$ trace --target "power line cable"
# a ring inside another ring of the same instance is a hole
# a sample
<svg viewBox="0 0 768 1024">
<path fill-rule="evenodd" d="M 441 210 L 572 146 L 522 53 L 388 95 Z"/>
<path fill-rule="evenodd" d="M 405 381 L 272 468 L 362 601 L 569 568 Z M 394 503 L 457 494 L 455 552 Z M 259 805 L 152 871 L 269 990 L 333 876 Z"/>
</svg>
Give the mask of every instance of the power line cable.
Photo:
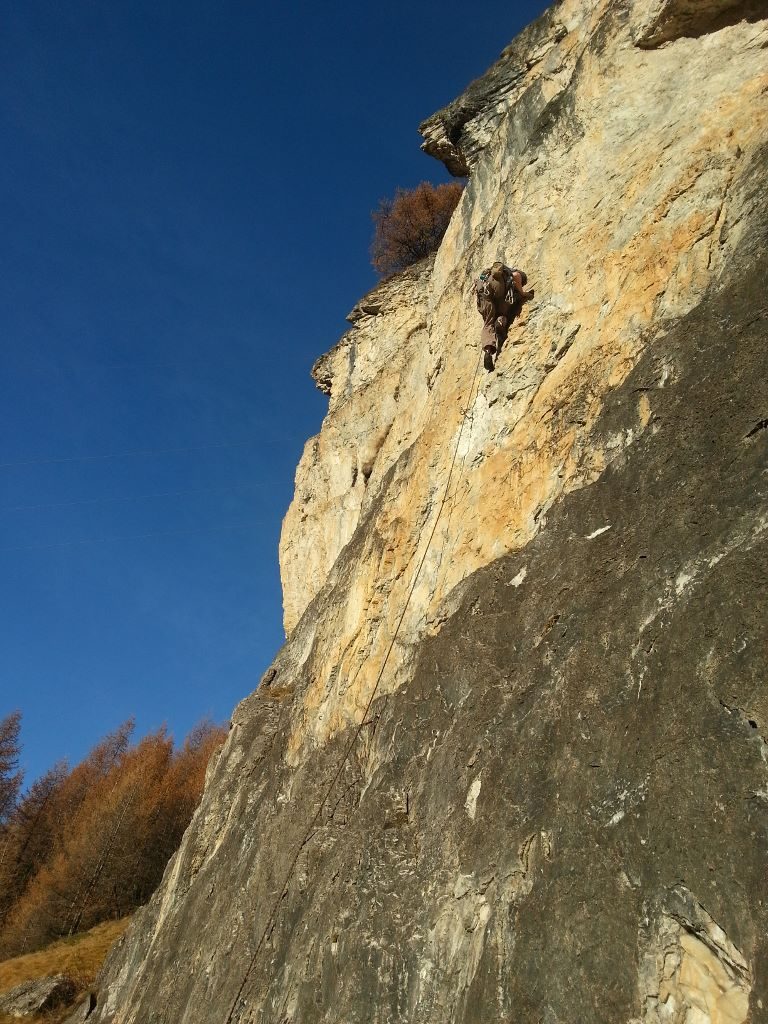
<svg viewBox="0 0 768 1024">
<path fill-rule="evenodd" d="M 102 461 L 106 460 L 141 457 L 151 457 L 170 454 L 177 454 L 242 447 L 255 444 L 279 444 L 284 442 L 286 438 L 274 438 L 268 439 L 260 438 L 234 442 L 226 442 L 184 447 L 130 450 L 121 452 L 67 457 L 45 457 L 0 463 L 0 469 L 39 465 Z"/>
<path fill-rule="evenodd" d="M 40 503 L 34 504 L 10 506 L 0 506 L 0 512 L 11 512 L 32 510 L 106 503 L 117 503 L 194 494 L 213 493 L 228 493 L 238 491 L 256 489 L 258 485 L 250 483 L 223 487 L 196 488 L 171 491 L 145 493 L 145 494 L 85 499 L 76 499 L 68 501 Z"/>
<path fill-rule="evenodd" d="M 103 544 L 121 541 L 210 532 L 243 530 L 258 526 L 268 525 L 270 521 L 266 520 L 258 520 L 243 524 L 164 530 L 99 538 L 88 538 L 80 540 L 24 545 L 14 547 L 0 548 L 0 554 L 26 550 L 33 550 L 85 546 L 95 544 Z"/>
</svg>

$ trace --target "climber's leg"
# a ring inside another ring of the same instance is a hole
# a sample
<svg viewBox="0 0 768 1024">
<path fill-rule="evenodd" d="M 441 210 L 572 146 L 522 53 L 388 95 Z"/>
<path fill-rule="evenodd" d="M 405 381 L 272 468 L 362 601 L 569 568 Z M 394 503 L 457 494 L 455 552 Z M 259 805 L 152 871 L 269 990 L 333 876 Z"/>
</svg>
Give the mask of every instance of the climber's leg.
<svg viewBox="0 0 768 1024">
<path fill-rule="evenodd" d="M 497 343 L 496 320 L 497 314 L 495 305 L 489 297 L 482 297 L 478 299 L 478 310 L 483 319 L 483 326 L 481 334 L 481 345 L 484 350 L 492 355 L 497 351 Z"/>
<path fill-rule="evenodd" d="M 497 358 L 501 351 L 502 347 L 506 341 L 511 324 L 514 318 L 514 305 L 504 300 L 502 300 L 496 304 L 497 315 L 495 323 L 496 343 L 496 350 Z"/>
</svg>

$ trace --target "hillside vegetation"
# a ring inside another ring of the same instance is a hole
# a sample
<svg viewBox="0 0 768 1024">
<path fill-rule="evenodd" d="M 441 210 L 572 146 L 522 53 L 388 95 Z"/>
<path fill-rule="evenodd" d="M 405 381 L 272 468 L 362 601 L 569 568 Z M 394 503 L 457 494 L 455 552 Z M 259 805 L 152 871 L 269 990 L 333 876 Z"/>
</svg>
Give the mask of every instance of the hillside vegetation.
<svg viewBox="0 0 768 1024">
<path fill-rule="evenodd" d="M 86 991 L 92 984 L 111 946 L 123 934 L 131 919 L 127 917 L 120 920 L 105 922 L 82 934 L 61 940 L 40 951 L 0 962 L 0 993 L 4 993 L 23 982 L 58 974 L 65 974 L 74 980 L 80 993 Z M 34 1018 L 27 1018 L 28 1024 L 57 1024 L 57 1020 L 71 1013 L 71 1005 L 58 1011 Z M 18 1024 L 18 1018 L 0 1014 L 0 1024 Z"/>
<path fill-rule="evenodd" d="M 164 728 L 132 743 L 134 724 L 129 720 L 95 746 L 86 758 L 72 769 L 66 763 L 57 764 L 18 797 L 20 783 L 13 752 L 18 753 L 20 718 L 17 713 L 0 722 L 0 760 L 12 796 L 0 821 L 0 956 L 15 957 L 88 929 L 101 922 L 119 920 L 146 901 L 153 892 L 199 801 L 208 761 L 224 740 L 225 731 L 207 722 L 196 727 L 178 750 Z"/>
</svg>

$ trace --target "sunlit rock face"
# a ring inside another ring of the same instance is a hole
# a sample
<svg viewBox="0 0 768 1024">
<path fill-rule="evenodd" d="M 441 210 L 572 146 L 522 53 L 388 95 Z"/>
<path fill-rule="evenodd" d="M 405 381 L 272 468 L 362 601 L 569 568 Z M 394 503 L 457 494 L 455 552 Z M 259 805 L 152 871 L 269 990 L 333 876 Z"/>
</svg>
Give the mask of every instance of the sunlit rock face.
<svg viewBox="0 0 768 1024">
<path fill-rule="evenodd" d="M 435 360 L 427 328 L 429 287 L 434 260 L 429 259 L 385 282 L 363 299 L 348 316 L 352 327 L 332 350 L 317 360 L 312 373 L 319 388 L 329 395 L 329 411 L 320 434 L 308 441 L 296 473 L 296 493 L 284 521 L 280 547 L 286 633 L 291 632 L 309 602 L 322 587 L 334 562 L 357 528 L 361 516 L 385 473 L 422 432 L 425 424 L 425 377 Z"/>
<path fill-rule="evenodd" d="M 260 687 L 234 713 L 230 738 L 209 776 L 203 802 L 158 892 L 110 958 L 91 1020 L 124 1024 L 485 1022 L 735 1024 L 767 1020 L 768 666 L 765 641 L 768 519 L 767 299 L 768 14 L 763 3 L 563 0 L 513 42 L 486 76 L 422 127 L 427 150 L 470 179 L 438 254 L 364 297 L 350 316 L 351 328 L 313 371 L 330 404 L 321 432 L 305 447 L 281 541 L 287 639 Z M 537 294 L 513 327 L 494 374 L 482 370 L 471 281 L 496 257 L 526 269 Z"/>
</svg>

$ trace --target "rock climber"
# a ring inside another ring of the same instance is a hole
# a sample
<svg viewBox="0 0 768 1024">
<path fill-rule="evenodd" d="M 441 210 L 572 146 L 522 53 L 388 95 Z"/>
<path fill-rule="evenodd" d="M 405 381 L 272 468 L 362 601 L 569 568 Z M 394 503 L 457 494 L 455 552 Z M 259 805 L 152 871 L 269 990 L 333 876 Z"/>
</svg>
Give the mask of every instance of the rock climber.
<svg viewBox="0 0 768 1024">
<path fill-rule="evenodd" d="M 484 367 L 491 372 L 494 368 L 494 355 L 498 356 L 511 324 L 518 315 L 524 302 L 534 298 L 534 289 L 526 291 L 527 275 L 519 269 L 508 267 L 500 261 L 495 261 L 492 266 L 482 272 L 476 284 L 477 307 L 483 319 L 481 342 L 484 352 Z"/>
</svg>

